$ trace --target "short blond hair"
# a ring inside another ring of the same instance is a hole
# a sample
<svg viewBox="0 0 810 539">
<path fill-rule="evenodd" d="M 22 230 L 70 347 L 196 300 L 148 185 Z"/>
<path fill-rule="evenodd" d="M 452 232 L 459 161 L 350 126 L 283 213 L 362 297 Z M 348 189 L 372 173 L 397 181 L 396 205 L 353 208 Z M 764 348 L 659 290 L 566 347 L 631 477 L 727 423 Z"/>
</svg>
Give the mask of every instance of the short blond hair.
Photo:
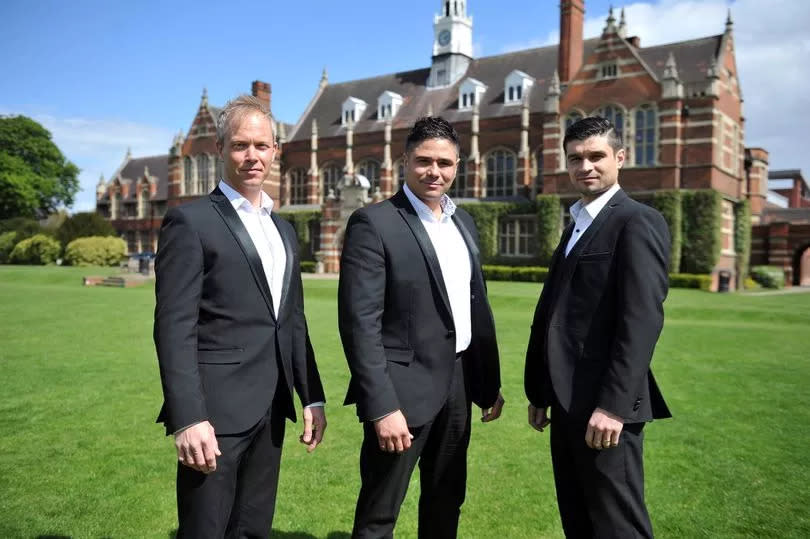
<svg viewBox="0 0 810 539">
<path fill-rule="evenodd" d="M 272 115 L 265 102 L 255 96 L 245 95 L 241 95 L 229 101 L 219 113 L 217 120 L 216 139 L 218 146 L 223 147 L 225 139 L 229 134 L 234 123 L 241 120 L 251 114 L 257 114 L 266 118 L 270 123 L 272 134 L 274 131 L 274 121 Z"/>
</svg>

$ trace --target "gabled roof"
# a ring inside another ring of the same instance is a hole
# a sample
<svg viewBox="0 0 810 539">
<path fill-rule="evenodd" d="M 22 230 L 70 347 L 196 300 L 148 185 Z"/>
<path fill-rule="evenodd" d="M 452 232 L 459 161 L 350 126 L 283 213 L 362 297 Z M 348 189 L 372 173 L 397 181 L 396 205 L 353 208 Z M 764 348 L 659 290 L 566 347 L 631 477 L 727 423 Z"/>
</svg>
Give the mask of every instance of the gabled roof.
<svg viewBox="0 0 810 539">
<path fill-rule="evenodd" d="M 143 177 L 145 167 L 148 167 L 150 176 L 157 179 L 157 191 L 152 200 L 166 200 L 168 197 L 168 154 L 136 158 L 130 158 L 123 166 L 117 175 L 111 178 L 110 182 L 119 177 L 122 184 L 132 184 Z M 135 190 L 131 189 L 127 200 L 134 200 L 137 196 Z M 108 193 L 105 192 L 104 199 L 108 198 Z"/>
<path fill-rule="evenodd" d="M 676 63 L 679 79 L 685 83 L 705 81 L 707 72 L 713 59 L 717 55 L 723 34 L 691 40 L 636 49 L 640 56 L 657 75 L 659 80 L 663 78 L 665 65 L 670 52 L 674 55 Z"/>
</svg>

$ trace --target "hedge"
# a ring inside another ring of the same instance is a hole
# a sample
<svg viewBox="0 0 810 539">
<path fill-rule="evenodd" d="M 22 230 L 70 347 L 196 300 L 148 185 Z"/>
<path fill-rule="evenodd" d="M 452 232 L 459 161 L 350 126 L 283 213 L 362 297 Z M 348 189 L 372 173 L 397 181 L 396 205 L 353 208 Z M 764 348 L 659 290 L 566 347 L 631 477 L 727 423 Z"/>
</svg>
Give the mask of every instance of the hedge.
<svg viewBox="0 0 810 539">
<path fill-rule="evenodd" d="M 685 288 L 698 289 L 708 291 L 711 289 L 712 281 L 712 275 L 703 274 L 702 274 L 669 273 L 669 286 L 672 288 Z"/>
<path fill-rule="evenodd" d="M 662 190 L 654 193 L 650 203 L 650 205 L 659 211 L 666 221 L 670 231 L 671 239 L 669 272 L 677 274 L 680 270 L 681 262 L 683 209 L 681 192 L 672 190 Z"/>
<path fill-rule="evenodd" d="M 44 234 L 37 234 L 29 238 L 24 239 L 15 245 L 9 257 L 9 261 L 14 264 L 40 265 L 55 264 L 61 250 L 61 246 L 58 241 Z"/>
<path fill-rule="evenodd" d="M 482 263 L 486 264 L 498 260 L 498 223 L 501 216 L 516 214 L 530 214 L 535 212 L 535 205 L 530 202 L 480 202 L 462 204 L 458 205 L 471 215 L 478 230 Z"/>
<path fill-rule="evenodd" d="M 315 273 L 316 263 L 315 261 L 303 260 L 300 263 L 300 268 L 301 272 L 306 273 Z"/>
<path fill-rule="evenodd" d="M 483 272 L 485 280 L 498 281 L 512 281 L 535 282 L 544 282 L 548 273 L 548 268 L 536 266 L 514 266 L 492 265 L 483 265 Z"/>
<path fill-rule="evenodd" d="M 537 244 L 536 248 L 538 258 L 541 264 L 549 264 L 553 253 L 560 239 L 561 233 L 561 207 L 559 195 L 554 194 L 547 194 L 536 196 L 537 218 L 537 227 L 536 232 Z"/>
<path fill-rule="evenodd" d="M 116 266 L 126 258 L 127 248 L 126 242 L 121 238 L 106 236 L 92 236 L 74 239 L 66 246 L 64 258 L 67 264 L 78 266 Z"/>
<path fill-rule="evenodd" d="M 746 199 L 735 205 L 735 221 L 734 240 L 736 255 L 737 253 L 736 266 L 737 274 L 739 283 L 744 283 L 748 276 L 751 247 L 752 227 L 750 201 Z"/>
<path fill-rule="evenodd" d="M 316 221 L 320 222 L 322 215 L 321 210 L 302 210 L 298 211 L 279 211 L 278 215 L 282 218 L 291 223 L 295 230 L 298 240 L 299 256 L 301 260 L 314 260 L 314 254 L 311 250 L 310 225 L 311 221 Z"/>
<path fill-rule="evenodd" d="M 784 270 L 778 266 L 755 266 L 751 268 L 751 276 L 753 280 L 765 288 L 780 289 L 784 287 L 785 281 Z"/>
<path fill-rule="evenodd" d="M 683 210 L 682 223 L 682 245 L 680 270 L 685 273 L 700 274 L 711 273 L 716 265 L 720 255 L 721 247 L 722 198 L 719 192 L 711 190 L 682 191 Z"/>
<path fill-rule="evenodd" d="M 15 231 L 6 232 L 0 233 L 0 263 L 4 264 L 8 262 L 9 256 L 17 242 L 17 237 L 18 233 Z"/>
</svg>

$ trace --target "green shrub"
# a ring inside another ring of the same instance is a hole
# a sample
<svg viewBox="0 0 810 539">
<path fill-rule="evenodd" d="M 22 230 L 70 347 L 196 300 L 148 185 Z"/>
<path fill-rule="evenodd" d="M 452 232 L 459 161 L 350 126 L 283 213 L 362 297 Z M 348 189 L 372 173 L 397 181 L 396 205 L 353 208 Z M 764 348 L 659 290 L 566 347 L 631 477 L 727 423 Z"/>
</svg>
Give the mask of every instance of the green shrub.
<svg viewBox="0 0 810 539">
<path fill-rule="evenodd" d="M 546 264 L 550 263 L 552 255 L 560 239 L 562 218 L 561 217 L 561 206 L 559 196 L 555 194 L 538 195 L 536 199 L 537 215 L 537 252 L 538 258 L 541 264 Z"/>
<path fill-rule="evenodd" d="M 536 266 L 513 266 L 491 265 L 483 265 L 484 278 L 487 280 L 498 281 L 544 282 L 548 273 L 548 268 Z"/>
<path fill-rule="evenodd" d="M 9 256 L 17 242 L 17 237 L 18 233 L 15 231 L 6 232 L 0 233 L 0 263 L 7 264 Z"/>
<path fill-rule="evenodd" d="M 0 233 L 12 231 L 18 233 L 17 242 L 35 235 L 45 233 L 37 220 L 20 217 L 0 220 Z"/>
<path fill-rule="evenodd" d="M 712 275 L 700 274 L 671 273 L 669 276 L 669 286 L 672 288 L 683 288 L 698 289 L 708 291 L 711 289 L 712 279 Z"/>
<path fill-rule="evenodd" d="M 750 201 L 746 199 L 735 205 L 735 225 L 734 236 L 735 250 L 737 255 L 736 262 L 736 268 L 739 282 L 744 282 L 748 276 L 751 247 L 752 226 L 751 217 Z"/>
<path fill-rule="evenodd" d="M 315 253 L 311 252 L 310 223 L 313 221 L 321 222 L 322 214 L 320 210 L 299 210 L 295 211 L 279 211 L 278 215 L 290 223 L 296 231 L 298 242 L 300 260 L 306 260 L 313 261 Z"/>
<path fill-rule="evenodd" d="M 67 245 L 64 256 L 66 263 L 75 266 L 116 266 L 126 258 L 127 244 L 123 239 L 109 236 L 104 237 L 96 236 L 75 239 Z"/>
<path fill-rule="evenodd" d="M 51 237 L 44 234 L 38 234 L 18 242 L 13 249 L 9 257 L 9 261 L 14 264 L 39 265 L 54 264 L 61 250 L 59 242 Z"/>
<path fill-rule="evenodd" d="M 775 289 L 779 289 L 783 288 L 785 283 L 784 272 L 782 268 L 777 266 L 753 266 L 750 274 L 753 280 L 765 288 Z"/>
<path fill-rule="evenodd" d="M 754 279 L 749 276 L 744 279 L 744 283 L 743 286 L 745 290 L 755 290 L 761 288 L 761 287 Z"/>
<path fill-rule="evenodd" d="M 458 206 L 468 212 L 474 220 L 479 236 L 479 245 L 482 263 L 490 263 L 498 259 L 498 224 L 500 217 L 507 215 L 530 214 L 535 213 L 535 205 L 530 202 L 477 202 L 461 204 Z"/>
<path fill-rule="evenodd" d="M 316 262 L 313 261 L 304 260 L 300 262 L 300 268 L 301 272 L 306 273 L 315 273 Z"/>
<path fill-rule="evenodd" d="M 667 223 L 671 235 L 670 258 L 669 270 L 672 274 L 680 272 L 682 249 L 682 223 L 683 219 L 682 200 L 681 192 L 673 190 L 662 190 L 654 193 L 650 201 L 650 205 L 661 213 Z"/>
<path fill-rule="evenodd" d="M 57 229 L 56 236 L 64 247 L 77 238 L 115 236 L 116 233 L 110 222 L 99 214 L 94 212 L 82 212 L 66 218 Z"/>
</svg>

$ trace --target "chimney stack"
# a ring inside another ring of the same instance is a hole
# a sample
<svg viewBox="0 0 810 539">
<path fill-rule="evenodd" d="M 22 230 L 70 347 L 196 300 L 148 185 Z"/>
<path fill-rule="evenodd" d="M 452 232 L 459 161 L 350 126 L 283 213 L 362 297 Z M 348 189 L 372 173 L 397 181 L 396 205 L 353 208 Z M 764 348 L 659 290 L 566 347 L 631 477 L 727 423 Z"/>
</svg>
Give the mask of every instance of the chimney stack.
<svg viewBox="0 0 810 539">
<path fill-rule="evenodd" d="M 265 82 L 256 80 L 252 84 L 252 95 L 262 100 L 267 106 L 268 110 L 272 110 L 271 107 L 271 87 L 270 83 Z"/>
<path fill-rule="evenodd" d="M 561 83 L 568 83 L 580 69 L 582 65 L 584 52 L 583 38 L 584 18 L 584 0 L 561 0 L 560 7 L 560 41 L 558 49 L 558 70 Z"/>
</svg>

